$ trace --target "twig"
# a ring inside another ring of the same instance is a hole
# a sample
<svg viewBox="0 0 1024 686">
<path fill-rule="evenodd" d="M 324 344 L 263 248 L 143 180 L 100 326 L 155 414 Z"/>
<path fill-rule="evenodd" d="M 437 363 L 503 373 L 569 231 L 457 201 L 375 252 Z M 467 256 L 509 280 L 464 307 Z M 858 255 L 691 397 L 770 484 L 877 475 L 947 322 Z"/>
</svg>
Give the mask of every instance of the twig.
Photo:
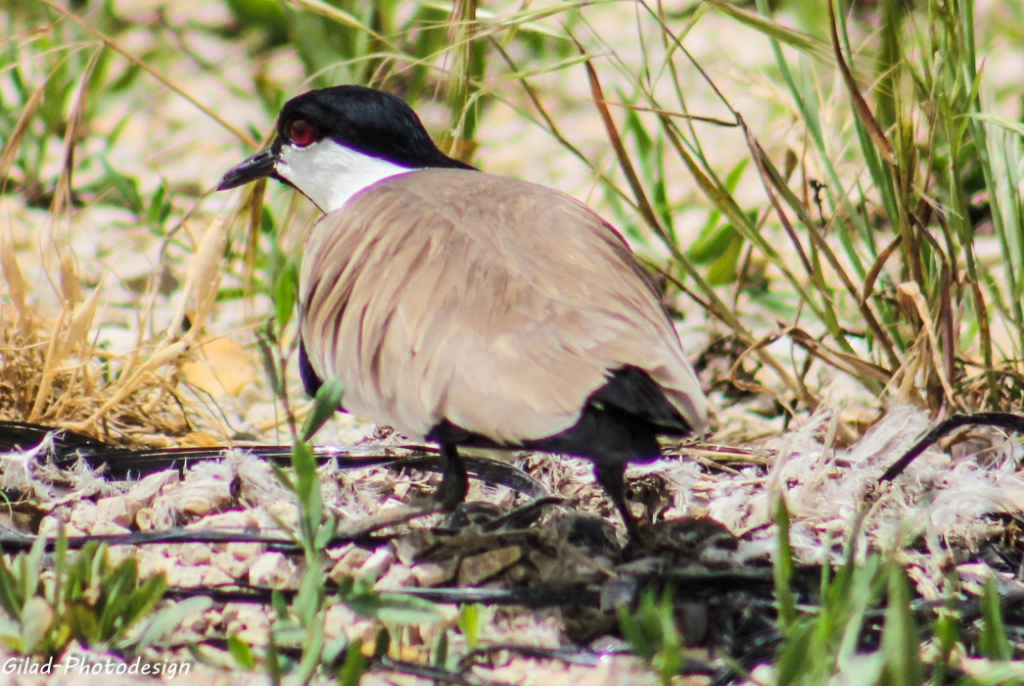
<svg viewBox="0 0 1024 686">
<path fill-rule="evenodd" d="M 911 462 L 942 437 L 963 426 L 976 425 L 993 426 L 1024 434 L 1024 416 L 1007 413 L 979 413 L 971 415 L 955 415 L 942 422 L 931 430 L 900 458 L 888 468 L 880 478 L 879 482 L 887 482 L 891 481 L 901 474 Z"/>
</svg>

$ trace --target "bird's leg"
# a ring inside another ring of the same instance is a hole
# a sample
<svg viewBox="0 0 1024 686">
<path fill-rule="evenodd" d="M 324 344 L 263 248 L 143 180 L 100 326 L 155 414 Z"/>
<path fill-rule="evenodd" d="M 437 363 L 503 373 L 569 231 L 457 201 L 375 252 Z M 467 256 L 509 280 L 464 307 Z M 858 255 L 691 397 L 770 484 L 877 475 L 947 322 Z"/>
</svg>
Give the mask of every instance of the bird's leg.
<svg viewBox="0 0 1024 686">
<path fill-rule="evenodd" d="M 442 472 L 442 480 L 436 496 L 443 508 L 448 511 L 454 510 L 457 506 L 465 501 L 468 491 L 468 477 L 465 467 L 458 453 L 456 445 L 451 444 L 441 444 Z"/>
<path fill-rule="evenodd" d="M 594 468 L 596 479 L 604 488 L 620 513 L 626 527 L 630 542 L 637 541 L 638 524 L 627 504 L 625 495 L 624 464 L 595 464 Z"/>
</svg>

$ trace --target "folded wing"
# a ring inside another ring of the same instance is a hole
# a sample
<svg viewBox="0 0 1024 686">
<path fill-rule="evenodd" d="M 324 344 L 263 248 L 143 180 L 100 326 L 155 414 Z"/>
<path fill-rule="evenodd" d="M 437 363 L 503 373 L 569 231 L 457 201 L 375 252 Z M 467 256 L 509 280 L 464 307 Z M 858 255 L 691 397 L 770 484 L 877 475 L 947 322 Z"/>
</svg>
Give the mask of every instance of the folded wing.
<svg viewBox="0 0 1024 686">
<path fill-rule="evenodd" d="M 367 189 L 315 225 L 307 242 L 300 281 L 303 338 L 311 367 L 320 379 L 339 378 L 345 383 L 345 408 L 363 417 L 394 426 L 411 437 L 423 437 L 443 421 L 502 444 L 517 445 L 556 434 L 575 424 L 588 401 L 610 403 L 669 429 L 678 421 L 651 399 L 660 390 L 687 427 L 702 433 L 707 423 L 702 392 L 650 279 L 615 231 L 581 203 L 562 193 L 526 182 L 462 170 L 430 169 L 393 177 Z M 629 384 L 625 393 L 603 389 L 616 372 L 630 368 L 643 371 L 655 385 Z"/>
</svg>

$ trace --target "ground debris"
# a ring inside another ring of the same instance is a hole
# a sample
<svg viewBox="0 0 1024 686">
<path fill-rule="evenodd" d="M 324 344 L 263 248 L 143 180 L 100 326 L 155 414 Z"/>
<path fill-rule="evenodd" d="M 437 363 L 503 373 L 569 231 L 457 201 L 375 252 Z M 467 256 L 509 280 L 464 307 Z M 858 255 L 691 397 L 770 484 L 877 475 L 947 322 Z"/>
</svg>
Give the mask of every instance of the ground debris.
<svg viewBox="0 0 1024 686">
<path fill-rule="evenodd" d="M 805 425 L 750 451 L 747 465 L 736 462 L 737 450 L 719 467 L 712 450 L 703 450 L 700 464 L 673 456 L 629 469 L 632 501 L 643 506 L 641 537 L 626 547 L 615 516 L 582 460 L 535 455 L 517 458 L 544 497 L 530 499 L 503 484 L 509 472 L 477 466 L 477 472 L 499 480 L 494 486 L 474 479 L 474 501 L 447 516 L 436 514 L 396 520 L 381 531 L 358 538 L 339 538 L 328 545 L 330 588 L 353 577 L 374 579 L 378 590 L 410 594 L 447 604 L 483 603 L 519 641 L 543 625 L 536 648 L 555 651 L 567 645 L 596 645 L 618 631 L 617 606 L 635 603 L 646 588 L 675 588 L 675 617 L 688 650 L 700 650 L 710 665 L 722 654 L 752 667 L 771 656 L 781 638 L 775 626 L 774 583 L 769 562 L 777 547 L 771 501 L 783 491 L 792 517 L 791 540 L 799 568 L 792 587 L 799 597 L 812 598 L 820 581 L 820 563 L 841 561 L 843 548 L 856 542 L 860 556 L 916 534 L 923 545 L 902 552 L 920 596 L 928 602 L 941 597 L 942 571 L 951 556 L 969 562 L 986 546 L 1012 558 L 1022 546 L 998 518 L 1024 510 L 1024 483 L 1016 474 L 1017 447 L 997 432 L 982 430 L 957 443 L 953 456 L 937 447 L 927 451 L 892 485 L 865 496 L 880 474 L 928 426 L 927 417 L 911 408 L 894 408 L 859 441 L 845 448 L 823 444 L 832 412 L 826 406 Z M 269 592 L 295 593 L 303 574 L 302 555 L 284 530 L 298 522 L 297 504 L 255 450 L 205 451 L 208 459 L 160 469 L 135 481 L 119 481 L 90 467 L 84 480 L 81 461 L 63 469 L 54 467 L 60 443 L 7 450 L 23 480 L 14 483 L 21 498 L 45 514 L 34 526 L 26 519 L 22 532 L 53 537 L 62 525 L 66 534 L 106 539 L 121 556 L 135 556 L 142 576 L 163 572 L 178 596 L 205 594 L 219 601 L 216 611 L 191 624 L 188 631 L 203 637 L 238 633 L 257 642 L 266 635 Z M 433 487 L 437 477 L 428 471 L 389 469 L 387 460 L 357 465 L 326 457 L 321 467 L 324 505 L 350 522 L 396 507 Z M 979 593 L 988 575 L 995 574 L 1007 599 L 1021 595 L 1011 573 L 981 562 L 959 566 L 968 592 Z M 340 606 L 330 616 L 331 631 L 372 641 L 371 625 Z M 845 538 L 860 507 L 868 508 L 855 542 Z M 491 662 L 489 675 L 509 674 Z M 84 444 L 97 456 L 96 444 Z"/>
</svg>

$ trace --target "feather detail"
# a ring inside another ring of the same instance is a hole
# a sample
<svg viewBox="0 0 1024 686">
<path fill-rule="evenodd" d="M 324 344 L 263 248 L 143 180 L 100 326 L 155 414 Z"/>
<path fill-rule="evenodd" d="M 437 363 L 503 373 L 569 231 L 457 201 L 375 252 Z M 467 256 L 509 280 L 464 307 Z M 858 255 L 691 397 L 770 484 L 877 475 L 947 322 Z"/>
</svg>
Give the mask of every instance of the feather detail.
<svg viewBox="0 0 1024 686">
<path fill-rule="evenodd" d="M 704 397 L 654 286 L 619 234 L 584 205 L 562 193 L 527 182 L 456 169 L 426 169 L 388 178 L 355 194 L 342 209 L 324 216 L 309 235 L 301 271 L 302 335 L 312 370 L 320 379 L 339 378 L 346 384 L 345 406 L 354 413 L 393 426 L 410 437 L 424 437 L 443 420 L 502 445 L 520 445 L 562 432 L 578 422 L 590 397 L 626 366 L 644 371 L 691 429 L 703 434 L 708 420 Z"/>
</svg>

